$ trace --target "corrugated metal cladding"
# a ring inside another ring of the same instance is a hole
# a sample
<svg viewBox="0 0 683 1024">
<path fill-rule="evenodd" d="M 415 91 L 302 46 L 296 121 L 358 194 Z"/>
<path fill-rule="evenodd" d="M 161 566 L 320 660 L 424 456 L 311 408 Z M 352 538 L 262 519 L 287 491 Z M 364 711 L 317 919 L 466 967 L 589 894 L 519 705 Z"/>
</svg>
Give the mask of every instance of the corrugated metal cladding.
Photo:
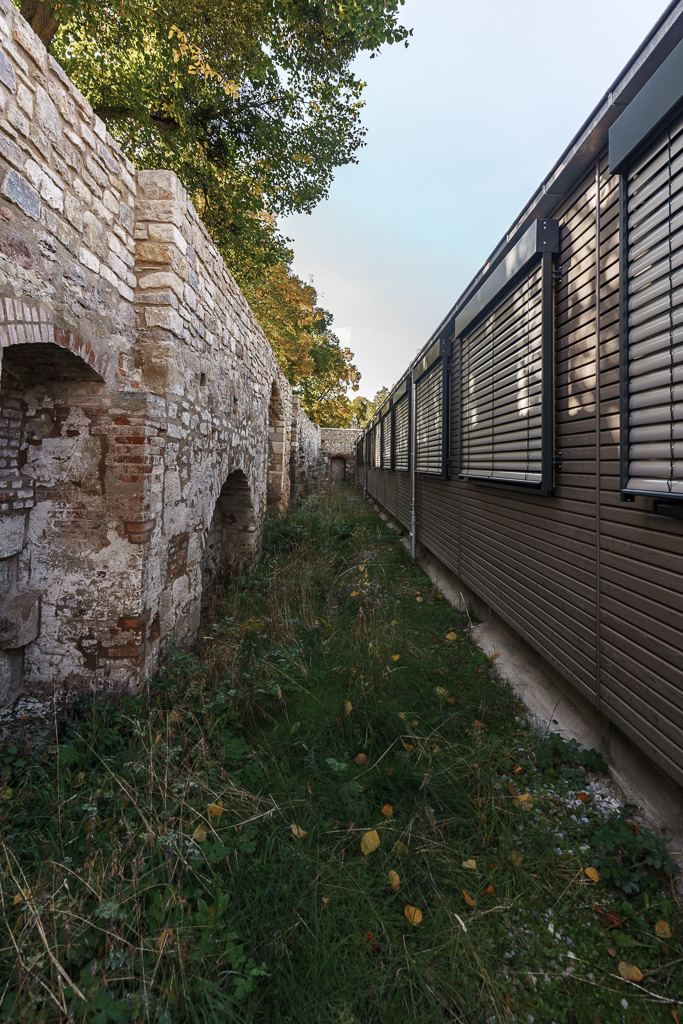
<svg viewBox="0 0 683 1024">
<path fill-rule="evenodd" d="M 417 473 L 441 474 L 443 470 L 443 364 L 440 359 L 431 370 L 423 375 L 417 383 L 415 391 L 416 419 L 416 461 L 415 468 Z"/>
<path fill-rule="evenodd" d="M 479 478 L 540 483 L 542 466 L 542 271 L 540 258 L 534 267 L 461 339 L 462 386 L 462 405 L 460 471 L 463 475 Z"/>
<path fill-rule="evenodd" d="M 391 469 L 392 432 L 392 414 L 390 409 L 381 419 L 382 455 L 382 467 L 386 469 Z"/>
<path fill-rule="evenodd" d="M 394 445 L 394 467 L 396 471 L 407 472 L 409 468 L 409 395 L 407 394 L 394 405 L 394 430 L 395 434 Z"/>
<path fill-rule="evenodd" d="M 628 170 L 628 296 L 629 460 L 625 490 L 633 492 L 683 495 L 683 117 L 678 117 L 662 131 Z"/>
<path fill-rule="evenodd" d="M 431 443 L 433 473 L 416 477 L 418 539 L 557 670 L 663 769 L 683 785 L 683 520 L 653 514 L 653 499 L 640 495 L 625 503 L 622 494 L 620 430 L 622 426 L 620 215 L 620 177 L 608 171 L 607 148 L 552 215 L 560 222 L 559 252 L 552 263 L 558 272 L 552 295 L 554 375 L 554 449 L 563 459 L 555 469 L 553 493 L 549 495 L 493 480 L 476 480 L 461 474 L 458 463 L 459 431 L 467 422 L 460 406 L 467 374 L 459 368 L 465 349 L 454 343 L 451 361 L 449 440 L 451 478 L 440 477 L 441 441 Z M 654 420 L 678 443 L 683 422 L 683 408 L 678 396 L 683 317 L 683 275 L 679 279 L 679 249 L 678 121 L 660 132 L 628 173 L 630 229 L 628 253 L 630 373 L 636 396 L 640 380 L 652 385 Z M 410 528 L 410 473 L 365 472 L 368 491 L 406 527 Z M 422 392 L 422 423 L 440 428 L 441 387 L 430 387 L 431 407 Z M 635 347 L 662 338 L 667 358 L 660 364 L 644 361 L 657 353 Z M 676 478 L 670 467 L 678 458 L 677 444 L 661 464 L 664 482 Z M 633 335 L 642 324 L 652 324 L 659 315 L 662 328 L 640 339 Z M 646 178 L 658 154 L 662 170 Z M 634 433 L 630 443 L 649 443 L 646 435 Z M 645 235 L 636 233 L 642 226 L 650 248 L 638 249 Z M 657 179 L 661 184 L 646 195 L 643 190 Z M 635 322 L 640 310 L 648 310 L 642 322 Z M 657 435 L 651 443 L 668 443 Z M 648 468 L 647 479 L 659 478 Z M 645 376 L 665 372 L 666 378 Z"/>
</svg>

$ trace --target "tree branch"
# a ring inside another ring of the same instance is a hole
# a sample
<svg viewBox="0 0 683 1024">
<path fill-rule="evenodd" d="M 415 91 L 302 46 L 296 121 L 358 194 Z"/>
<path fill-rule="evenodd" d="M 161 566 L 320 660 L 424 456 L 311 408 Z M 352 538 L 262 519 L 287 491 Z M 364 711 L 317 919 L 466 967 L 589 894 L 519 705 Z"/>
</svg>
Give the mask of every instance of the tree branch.
<svg viewBox="0 0 683 1024">
<path fill-rule="evenodd" d="M 105 122 L 108 118 L 120 118 L 130 120 L 144 127 L 148 122 L 137 115 L 132 109 L 121 106 L 98 107 L 94 112 Z M 172 119 L 164 119 L 150 116 L 149 121 L 159 132 L 170 147 L 175 148 L 174 140 L 170 137 L 172 132 L 178 130 L 180 127 L 179 123 Z"/>
<path fill-rule="evenodd" d="M 44 45 L 47 50 L 60 24 L 50 0 L 21 0 L 20 13 L 29 24 Z"/>
</svg>

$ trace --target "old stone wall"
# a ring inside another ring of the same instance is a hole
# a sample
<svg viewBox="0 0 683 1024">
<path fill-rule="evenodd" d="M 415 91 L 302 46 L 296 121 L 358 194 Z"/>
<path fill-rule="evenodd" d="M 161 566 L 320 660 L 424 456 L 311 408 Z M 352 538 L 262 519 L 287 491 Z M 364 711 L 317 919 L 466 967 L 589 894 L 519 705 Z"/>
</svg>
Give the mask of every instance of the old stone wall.
<svg viewBox="0 0 683 1024">
<path fill-rule="evenodd" d="M 136 171 L 9 1 L 0 0 L 0 441 L 0 702 L 19 686 L 50 687 L 68 681 L 100 685 L 133 681 L 154 670 L 164 640 L 190 637 L 199 625 L 202 599 L 216 579 L 259 554 L 265 508 L 283 509 L 321 465 L 321 432 L 302 413 L 264 335 L 176 177 L 171 172 Z"/>
<path fill-rule="evenodd" d="M 359 429 L 333 428 L 321 428 L 320 446 L 326 462 L 325 473 L 334 480 L 354 479 L 355 455 L 355 444 L 361 432 Z"/>
</svg>

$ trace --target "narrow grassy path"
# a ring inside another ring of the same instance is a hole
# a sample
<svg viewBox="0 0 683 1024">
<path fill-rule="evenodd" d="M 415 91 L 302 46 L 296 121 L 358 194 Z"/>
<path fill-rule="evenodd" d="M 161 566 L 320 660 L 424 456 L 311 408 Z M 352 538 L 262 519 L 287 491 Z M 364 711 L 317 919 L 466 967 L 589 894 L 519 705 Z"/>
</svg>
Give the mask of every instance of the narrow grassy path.
<svg viewBox="0 0 683 1024">
<path fill-rule="evenodd" d="M 469 638 L 467 620 L 456 614 L 352 487 L 336 487 L 270 527 L 260 566 L 218 592 L 195 651 L 173 653 L 166 670 L 141 696 L 86 703 L 57 724 L 53 740 L 4 750 L 2 791 L 0 1021 L 85 1022 L 372 1024 L 455 1021 L 578 1024 L 677 1021 L 683 999 L 681 927 L 663 843 L 620 815 L 606 821 L 599 811 L 600 756 L 530 730 L 516 697 Z"/>
</svg>

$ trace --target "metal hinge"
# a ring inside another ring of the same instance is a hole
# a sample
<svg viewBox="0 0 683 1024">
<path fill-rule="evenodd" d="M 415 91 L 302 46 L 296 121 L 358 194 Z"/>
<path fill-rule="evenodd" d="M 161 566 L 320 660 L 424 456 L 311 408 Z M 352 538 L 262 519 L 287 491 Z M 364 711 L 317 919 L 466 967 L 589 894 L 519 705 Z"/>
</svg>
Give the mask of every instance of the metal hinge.
<svg viewBox="0 0 683 1024">
<path fill-rule="evenodd" d="M 552 461 L 553 467 L 559 471 L 561 471 L 563 467 L 563 451 L 559 451 L 554 454 Z"/>
<path fill-rule="evenodd" d="M 563 279 L 564 268 L 561 264 L 560 266 L 553 269 L 552 274 L 552 279 L 553 283 L 560 284 Z"/>
</svg>

